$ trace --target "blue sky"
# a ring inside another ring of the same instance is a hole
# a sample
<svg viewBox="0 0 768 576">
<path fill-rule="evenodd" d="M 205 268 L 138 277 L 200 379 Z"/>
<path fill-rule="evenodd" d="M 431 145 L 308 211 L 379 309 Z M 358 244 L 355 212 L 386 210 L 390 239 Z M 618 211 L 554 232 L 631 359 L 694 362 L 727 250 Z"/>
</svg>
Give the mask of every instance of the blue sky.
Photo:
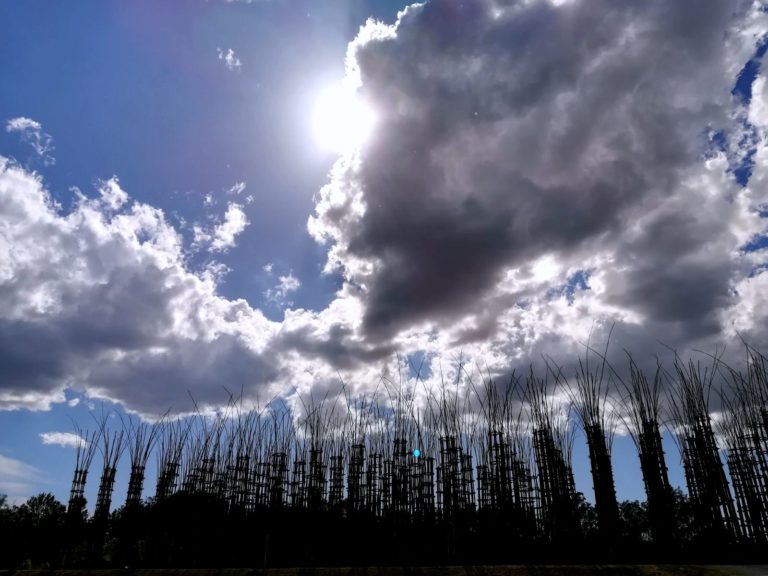
<svg viewBox="0 0 768 576">
<path fill-rule="evenodd" d="M 41 2 L 7 3 L 1 8 L 4 21 L 20 23 L 4 33 L 2 61 L 4 84 L 0 104 L 7 117 L 27 116 L 41 123 L 48 133 L 55 134 L 56 164 L 46 168 L 45 176 L 52 194 L 67 207 L 72 200 L 69 190 L 73 185 L 90 194 L 95 179 L 118 175 L 122 186 L 135 198 L 190 221 L 204 217 L 204 196 L 211 193 L 221 212 L 224 191 L 243 181 L 254 199 L 247 212 L 252 223 L 231 257 L 249 264 L 235 267 L 220 288 L 228 298 L 244 298 L 276 315 L 261 295 L 271 280 L 263 277 L 262 266 L 271 262 L 284 273 L 293 270 L 306 281 L 293 300 L 300 306 L 321 307 L 330 302 L 339 282 L 316 273 L 325 256 L 304 231 L 308 210 L 334 159 L 315 145 L 311 128 L 314 100 L 320 88 L 343 77 L 346 46 L 369 16 L 393 20 L 404 1 L 347 1 L 320 2 L 190 3 L 183 8 L 146 2 L 118 3 L 84 2 L 71 6 Z M 22 160 L 29 156 L 15 133 L 1 133 L 4 152 Z M 218 49 L 232 49 L 243 65 L 230 71 L 218 57 Z"/>
<path fill-rule="evenodd" d="M 41 433 L 72 431 L 72 421 L 90 425 L 89 406 L 150 416 L 191 410 L 187 390 L 208 408 L 226 401 L 222 385 L 262 399 L 279 393 L 295 404 L 299 395 L 330 388 L 340 375 L 363 393 L 404 354 L 425 360 L 431 380 L 459 354 L 498 378 L 546 354 L 569 366 L 589 338 L 602 342 L 613 329 L 611 359 L 619 365 L 626 347 L 648 368 L 671 346 L 685 353 L 725 345 L 737 359 L 739 334 L 758 347 L 768 342 L 766 219 L 768 200 L 768 83 L 765 76 L 766 14 L 764 2 L 745 2 L 731 12 L 714 0 L 693 17 L 682 2 L 653 1 L 636 10 L 608 2 L 534 0 L 530 2 L 432 0 L 398 14 L 410 3 L 380 0 L 304 0 L 152 2 L 10 0 L 0 4 L 0 158 L 0 296 L 0 458 L 0 490 L 17 499 L 45 490 L 66 501 L 74 458 L 71 448 L 41 443 Z M 362 101 L 375 119 L 369 137 L 340 153 L 317 141 L 318 103 L 323 92 L 343 84 L 357 91 L 336 122 L 338 131 L 360 122 L 353 107 Z M 613 452 L 619 498 L 644 498 L 633 443 L 620 435 Z M 574 459 L 577 487 L 592 497 L 586 448 L 579 437 Z M 665 440 L 673 484 L 683 484 L 674 444 Z M 123 494 L 128 471 L 122 466 L 116 494 Z"/>
</svg>

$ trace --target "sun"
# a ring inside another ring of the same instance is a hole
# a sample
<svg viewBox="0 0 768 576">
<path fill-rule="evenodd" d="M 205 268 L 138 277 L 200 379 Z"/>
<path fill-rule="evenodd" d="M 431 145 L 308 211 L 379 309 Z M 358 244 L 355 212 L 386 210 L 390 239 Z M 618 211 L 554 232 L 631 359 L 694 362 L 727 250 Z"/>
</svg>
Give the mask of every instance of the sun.
<svg viewBox="0 0 768 576">
<path fill-rule="evenodd" d="M 359 96 L 356 90 L 341 86 L 331 86 L 320 93 L 316 102 L 314 114 L 314 123 L 315 135 L 319 146 L 327 151 L 342 155 L 351 153 L 360 148 L 370 136 L 376 124 L 376 117 L 374 112 L 368 104 Z"/>
</svg>

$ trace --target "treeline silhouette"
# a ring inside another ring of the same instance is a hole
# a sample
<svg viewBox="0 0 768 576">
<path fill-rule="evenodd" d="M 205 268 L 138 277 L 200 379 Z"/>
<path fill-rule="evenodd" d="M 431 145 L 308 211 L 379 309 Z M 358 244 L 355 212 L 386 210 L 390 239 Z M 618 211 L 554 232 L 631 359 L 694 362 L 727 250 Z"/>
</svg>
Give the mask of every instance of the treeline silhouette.
<svg viewBox="0 0 768 576">
<path fill-rule="evenodd" d="M 6 568 L 107 566 L 132 567 L 511 564 L 578 562 L 765 562 L 768 531 L 768 363 L 762 354 L 748 346 L 744 369 L 734 369 L 715 357 L 705 364 L 676 358 L 670 370 L 660 365 L 648 375 L 629 357 L 625 377 L 605 361 L 580 360 L 572 376 L 548 359 L 540 372 L 515 373 L 502 385 L 488 378 L 477 384 L 460 363 L 455 378 L 434 389 L 418 377 L 383 380 L 370 397 L 353 397 L 347 388 L 319 400 L 300 397 L 301 406 L 293 411 L 275 400 L 260 410 L 231 397 L 227 409 L 184 419 L 164 418 L 152 424 L 126 417 L 116 429 L 103 413 L 94 431 L 76 430 L 80 436 L 70 498 L 66 508 L 50 495 L 40 495 L 17 507 L 0 504 L 1 566 Z M 617 501 L 611 457 L 612 437 L 618 426 L 625 427 L 637 447 L 647 501 Z M 594 507 L 575 488 L 571 461 L 576 426 L 586 437 L 594 491 Z M 688 493 L 671 488 L 661 438 L 663 425 L 672 432 L 680 450 Z M 110 513 L 117 466 L 126 452 L 131 465 L 125 505 Z M 89 517 L 84 493 L 95 452 L 100 451 L 102 464 L 97 500 Z M 147 463 L 154 453 L 158 462 L 154 496 L 142 501 Z"/>
</svg>

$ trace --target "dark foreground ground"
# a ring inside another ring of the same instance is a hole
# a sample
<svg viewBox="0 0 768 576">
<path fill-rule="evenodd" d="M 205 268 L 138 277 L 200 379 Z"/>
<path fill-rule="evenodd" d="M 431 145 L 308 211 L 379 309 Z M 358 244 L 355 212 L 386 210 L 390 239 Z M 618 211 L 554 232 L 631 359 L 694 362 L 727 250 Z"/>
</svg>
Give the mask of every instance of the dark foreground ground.
<svg viewBox="0 0 768 576">
<path fill-rule="evenodd" d="M 456 566 L 434 567 L 356 567 L 322 568 L 236 569 L 196 569 L 78 570 L 40 570 L 0 571 L 0 576 L 594 576 L 768 576 L 768 565 L 738 565 L 706 566 L 684 565 L 569 565 L 547 566 L 543 565 L 523 566 Z"/>
</svg>

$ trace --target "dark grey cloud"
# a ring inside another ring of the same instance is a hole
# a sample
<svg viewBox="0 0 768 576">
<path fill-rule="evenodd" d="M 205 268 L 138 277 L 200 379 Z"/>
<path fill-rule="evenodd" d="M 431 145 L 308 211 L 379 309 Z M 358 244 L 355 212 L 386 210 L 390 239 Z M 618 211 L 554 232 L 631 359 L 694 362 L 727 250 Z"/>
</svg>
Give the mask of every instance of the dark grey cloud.
<svg viewBox="0 0 768 576">
<path fill-rule="evenodd" d="M 731 285 L 738 266 L 731 259 L 736 238 L 730 231 L 728 191 L 705 209 L 720 211 L 721 219 L 699 217 L 702 195 L 685 182 L 703 167 L 708 131 L 728 125 L 731 87 L 729 41 L 745 7 L 715 0 L 692 5 L 683 1 L 622 2 L 573 0 L 557 6 L 547 1 L 519 2 L 466 1 L 459 3 L 436 0 L 407 10 L 387 35 L 363 30 L 353 52 L 362 82 L 361 94 L 379 111 L 376 134 L 361 152 L 359 165 L 339 173 L 324 190 L 311 225 L 316 235 L 333 241 L 331 256 L 354 284 L 364 287 L 364 330 L 369 338 L 384 339 L 424 320 L 445 325 L 496 304 L 491 296 L 505 273 L 549 253 L 572 266 L 598 252 L 612 255 L 606 301 L 644 315 L 650 323 L 690 322 L 691 333 L 717 331 L 719 311 L 733 303 Z M 355 209 L 353 198 L 363 203 L 364 210 Z M 645 228 L 639 234 L 634 229 L 640 220 Z M 701 246 L 715 247 L 705 254 Z"/>
<path fill-rule="evenodd" d="M 314 326 L 306 324 L 296 328 L 282 331 L 275 339 L 273 346 L 285 353 L 295 352 L 304 358 L 318 359 L 334 370 L 353 370 L 358 369 L 368 364 L 375 364 L 387 360 L 396 352 L 397 348 L 391 344 L 376 346 L 367 345 L 355 337 L 355 333 L 349 326 L 339 323 L 331 326 L 321 335 L 316 334 Z"/>
<path fill-rule="evenodd" d="M 705 206 L 689 206 L 689 211 L 661 215 L 644 225 L 637 240 L 621 247 L 619 251 L 627 269 L 616 279 L 607 301 L 638 310 L 655 321 L 682 322 L 689 324 L 689 333 L 701 336 L 718 333 L 720 329 L 720 319 L 716 313 L 735 302 L 731 282 L 739 268 L 729 250 L 738 244 L 738 240 L 723 229 L 725 222 L 699 222 L 696 211 L 712 209 Z M 707 244 L 713 237 L 722 243 L 707 251 Z"/>
<path fill-rule="evenodd" d="M 9 396 L 20 398 L 25 395 L 32 394 L 47 395 L 61 388 L 63 384 L 62 377 L 72 369 L 69 352 L 70 348 L 67 335 L 42 323 L 17 320 L 1 320 L 0 325 L 0 393 L 5 393 Z"/>
<path fill-rule="evenodd" d="M 137 350 L 118 359 L 109 354 L 89 363 L 88 381 L 91 392 L 121 401 L 126 407 L 146 415 L 158 416 L 170 410 L 174 413 L 193 412 L 192 397 L 200 408 L 226 405 L 230 394 L 238 396 L 242 393 L 247 398 L 270 397 L 268 385 L 283 375 L 274 356 L 256 353 L 239 335 L 222 334 L 209 341 L 198 339 L 187 341 L 178 339 L 168 340 L 163 350 L 148 354 L 146 350 Z"/>
</svg>

